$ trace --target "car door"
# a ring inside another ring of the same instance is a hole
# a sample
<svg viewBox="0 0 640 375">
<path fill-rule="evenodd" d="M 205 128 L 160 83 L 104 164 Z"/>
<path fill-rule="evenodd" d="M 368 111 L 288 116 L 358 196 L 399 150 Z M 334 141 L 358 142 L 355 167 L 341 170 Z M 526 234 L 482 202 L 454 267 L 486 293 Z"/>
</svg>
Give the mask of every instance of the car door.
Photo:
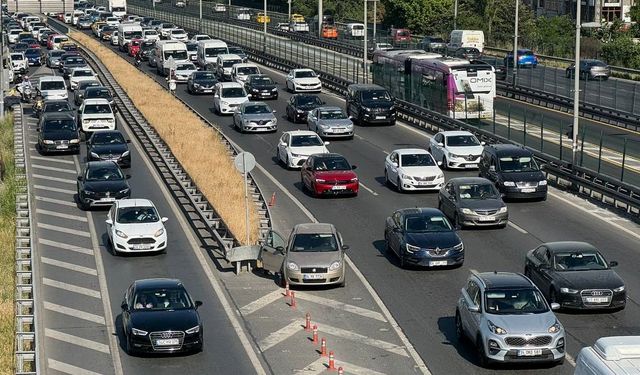
<svg viewBox="0 0 640 375">
<path fill-rule="evenodd" d="M 274 273 L 280 272 L 285 258 L 285 251 L 286 242 L 280 234 L 272 230 L 267 234 L 265 242 L 261 247 L 260 254 L 260 258 L 263 264 L 263 268 L 268 271 Z"/>
<path fill-rule="evenodd" d="M 130 310 L 134 308 L 132 305 L 133 301 L 134 289 L 132 284 L 126 291 L 121 305 L 122 311 L 122 324 L 125 332 L 129 332 L 128 331 L 130 316 Z"/>
<path fill-rule="evenodd" d="M 117 209 L 118 202 L 116 201 L 111 207 L 106 216 L 106 222 L 105 220 L 107 235 L 110 239 L 111 237 L 112 239 L 113 227 L 115 224 L 115 213 Z"/>
<path fill-rule="evenodd" d="M 318 132 L 317 125 L 318 113 L 318 109 L 313 109 L 308 115 L 307 121 L 308 127 L 308 129 L 317 133 Z"/>
<path fill-rule="evenodd" d="M 293 76 L 293 71 L 289 72 L 286 78 L 286 87 L 288 90 L 291 86 L 292 91 L 294 88 L 293 84 L 292 86 Z"/>
<path fill-rule="evenodd" d="M 455 190 L 454 184 L 452 182 L 448 182 L 444 189 L 441 190 L 441 209 L 445 215 L 449 217 L 449 218 L 453 218 L 456 207 L 457 194 Z"/>
<path fill-rule="evenodd" d="M 469 314 L 469 318 L 468 321 L 470 336 L 474 338 L 476 337 L 477 332 L 479 332 L 482 318 L 482 310 L 483 292 L 475 281 L 471 281 L 475 287 L 472 290 L 471 301 L 471 305 L 473 308 L 477 308 L 478 311 L 468 310 Z"/>
<path fill-rule="evenodd" d="M 440 161 L 442 160 L 443 153 L 442 149 L 443 147 L 444 137 L 441 133 L 437 133 L 430 141 L 430 147 L 431 153 L 435 160 Z"/>
<path fill-rule="evenodd" d="M 475 301 L 479 292 L 479 288 L 476 282 L 472 280 L 469 280 L 466 286 L 461 290 L 462 296 L 462 308 L 458 311 L 460 315 L 463 328 L 466 333 L 470 336 L 475 335 L 476 331 L 476 327 L 474 323 L 475 320 L 473 316 L 474 312 L 470 310 L 470 307 L 475 306 L 474 300 Z"/>
<path fill-rule="evenodd" d="M 278 156 L 279 160 L 284 161 L 286 160 L 287 151 L 289 143 L 289 138 L 290 138 L 289 134 L 283 134 L 278 144 Z"/>
<path fill-rule="evenodd" d="M 312 178 L 313 178 L 313 172 L 312 168 L 314 161 L 315 157 L 311 156 L 305 161 L 301 169 L 301 178 L 303 185 L 310 189 L 313 189 L 313 184 L 308 180 Z"/>
<path fill-rule="evenodd" d="M 527 261 L 529 264 L 529 274 L 531 279 L 546 296 L 549 290 L 549 286 L 545 280 L 543 273 L 545 268 L 549 266 L 548 251 L 547 246 L 540 246 L 532 252 L 532 257 L 527 257 Z"/>
<path fill-rule="evenodd" d="M 397 184 L 398 171 L 399 167 L 399 157 L 398 153 L 394 152 L 392 152 L 389 156 L 389 161 L 388 165 L 387 174 L 389 179 L 393 184 Z"/>
<path fill-rule="evenodd" d="M 401 246 L 403 241 L 404 231 L 403 223 L 404 221 L 403 216 L 401 212 L 395 212 L 392 216 L 392 222 L 393 226 L 389 236 L 389 247 L 399 256 L 401 256 Z"/>
</svg>

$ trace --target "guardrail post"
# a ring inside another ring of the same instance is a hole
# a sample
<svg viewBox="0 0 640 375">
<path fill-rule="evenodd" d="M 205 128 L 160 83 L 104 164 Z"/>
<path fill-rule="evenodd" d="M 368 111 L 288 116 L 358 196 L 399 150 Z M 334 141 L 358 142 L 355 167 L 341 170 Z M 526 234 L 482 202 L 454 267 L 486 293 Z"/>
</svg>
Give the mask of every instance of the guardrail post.
<svg viewBox="0 0 640 375">
<path fill-rule="evenodd" d="M 560 148 L 559 153 L 559 158 L 562 162 L 563 158 L 563 133 L 564 135 L 563 124 L 561 120 L 560 124 L 559 141 Z"/>
<path fill-rule="evenodd" d="M 597 173 L 600 173 L 601 165 L 602 153 L 603 139 L 604 135 L 604 131 L 602 130 L 601 129 L 601 134 L 599 142 L 599 146 L 598 161 Z"/>
<path fill-rule="evenodd" d="M 614 94 L 613 97 L 614 102 L 613 104 L 613 108 L 616 109 L 617 109 L 617 95 Z M 614 82 L 615 82 L 614 87 L 614 93 L 617 93 L 618 79 L 615 79 Z"/>
<path fill-rule="evenodd" d="M 624 181 L 624 174 L 626 159 L 626 155 L 627 143 L 628 139 L 626 135 L 624 138 L 623 149 L 622 161 L 621 174 L 620 181 Z"/>
<path fill-rule="evenodd" d="M 636 91 L 637 85 L 635 82 L 633 85 L 632 101 L 631 108 L 631 113 L 635 113 L 634 108 L 635 110 L 635 105 Z"/>
<path fill-rule="evenodd" d="M 553 83 L 554 90 L 554 94 L 557 95 L 558 89 L 558 79 L 557 77 L 558 69 L 554 69 L 554 85 Z"/>
<path fill-rule="evenodd" d="M 598 85 L 598 92 L 597 97 L 598 95 L 598 100 L 597 102 L 599 107 L 601 104 L 601 91 L 602 81 L 600 81 Z"/>
<path fill-rule="evenodd" d="M 544 113 L 542 113 L 541 116 L 540 135 L 540 152 L 543 152 L 544 144 Z"/>
<path fill-rule="evenodd" d="M 507 139 L 511 140 L 510 136 L 511 132 L 511 103 L 508 108 L 508 115 L 507 132 Z M 455 114 L 455 110 L 454 108 L 454 112 Z"/>
<path fill-rule="evenodd" d="M 527 114 L 526 107 L 524 111 L 523 130 L 523 146 L 527 147 L 526 146 L 527 128 Z"/>
<path fill-rule="evenodd" d="M 495 135 L 496 131 L 496 111 L 494 107 L 493 112 L 493 132 Z"/>
<path fill-rule="evenodd" d="M 584 148 L 584 143 L 586 132 L 586 127 L 582 132 L 582 137 L 580 143 L 580 160 L 579 165 L 582 166 L 583 166 Z"/>
</svg>

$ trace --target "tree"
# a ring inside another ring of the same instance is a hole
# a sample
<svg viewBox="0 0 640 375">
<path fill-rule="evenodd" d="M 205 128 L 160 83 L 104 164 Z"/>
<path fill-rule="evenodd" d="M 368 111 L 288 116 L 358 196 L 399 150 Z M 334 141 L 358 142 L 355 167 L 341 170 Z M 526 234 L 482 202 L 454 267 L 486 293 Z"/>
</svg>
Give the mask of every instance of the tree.
<svg viewBox="0 0 640 375">
<path fill-rule="evenodd" d="M 440 34 L 447 33 L 451 30 L 453 17 L 453 0 L 382 0 L 386 10 L 385 21 L 386 24 L 401 27 L 407 27 L 415 34 Z"/>
</svg>

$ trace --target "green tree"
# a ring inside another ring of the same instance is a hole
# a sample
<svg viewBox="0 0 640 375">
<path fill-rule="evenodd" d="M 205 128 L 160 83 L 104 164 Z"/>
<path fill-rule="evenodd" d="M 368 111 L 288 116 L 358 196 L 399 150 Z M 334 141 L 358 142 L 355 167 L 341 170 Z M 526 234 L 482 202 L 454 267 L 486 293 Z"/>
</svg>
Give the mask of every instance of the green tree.
<svg viewBox="0 0 640 375">
<path fill-rule="evenodd" d="M 627 36 L 617 38 L 608 43 L 604 44 L 602 47 L 602 56 L 610 65 L 621 66 L 636 69 L 640 68 L 640 46 L 634 43 L 631 37 Z"/>
<path fill-rule="evenodd" d="M 453 0 L 382 0 L 386 10 L 385 23 L 390 26 L 405 27 L 409 28 L 415 34 L 436 34 L 447 33 L 451 29 L 453 17 Z"/>
<path fill-rule="evenodd" d="M 535 21 L 535 26 L 529 40 L 529 47 L 534 49 L 538 52 L 542 54 L 557 56 L 572 56 L 575 42 L 575 34 L 570 30 L 575 30 L 574 21 L 568 16 L 557 16 L 555 17 L 538 17 Z"/>
</svg>

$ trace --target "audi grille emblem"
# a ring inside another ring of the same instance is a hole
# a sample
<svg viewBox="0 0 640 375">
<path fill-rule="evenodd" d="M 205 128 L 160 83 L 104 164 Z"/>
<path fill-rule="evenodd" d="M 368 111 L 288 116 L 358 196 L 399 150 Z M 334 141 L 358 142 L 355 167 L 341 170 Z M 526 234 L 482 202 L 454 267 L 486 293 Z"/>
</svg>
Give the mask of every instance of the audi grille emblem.
<svg viewBox="0 0 640 375">
<path fill-rule="evenodd" d="M 106 195 L 106 197 L 110 197 L 110 192 L 107 192 Z"/>
<path fill-rule="evenodd" d="M 593 290 L 592 295 L 597 296 L 602 296 L 603 294 L 603 292 L 601 291 L 594 291 Z"/>
<path fill-rule="evenodd" d="M 163 339 L 167 339 L 172 337 L 172 333 L 170 332 L 162 332 L 161 336 Z"/>
<path fill-rule="evenodd" d="M 312 272 L 314 272 L 315 274 L 316 270 L 315 267 L 314 269 L 313 267 Z"/>
</svg>

